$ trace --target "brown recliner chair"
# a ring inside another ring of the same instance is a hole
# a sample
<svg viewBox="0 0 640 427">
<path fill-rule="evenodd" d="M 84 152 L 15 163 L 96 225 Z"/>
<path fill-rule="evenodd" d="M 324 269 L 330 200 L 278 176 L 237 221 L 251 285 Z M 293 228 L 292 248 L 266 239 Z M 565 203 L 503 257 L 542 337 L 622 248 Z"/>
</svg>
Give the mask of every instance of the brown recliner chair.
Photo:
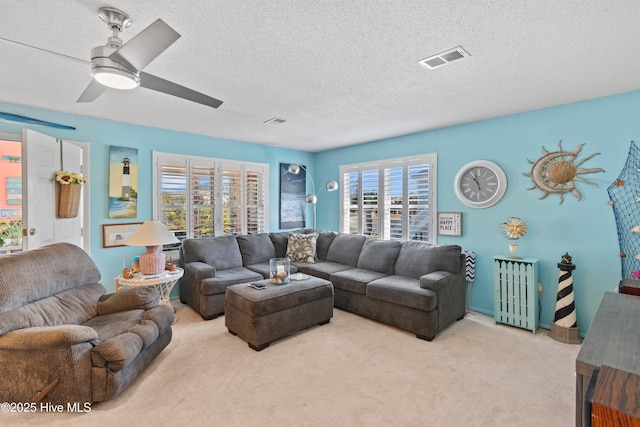
<svg viewBox="0 0 640 427">
<path fill-rule="evenodd" d="M 157 290 L 152 287 L 126 289 L 109 295 L 100 282 L 100 272 L 92 259 L 79 247 L 66 243 L 58 243 L 30 251 L 0 257 L 0 370 L 2 377 L 0 384 L 0 402 L 32 402 L 40 400 L 57 404 L 99 402 L 111 399 L 124 390 L 153 360 L 171 341 L 174 315 L 172 308 L 160 304 Z"/>
</svg>

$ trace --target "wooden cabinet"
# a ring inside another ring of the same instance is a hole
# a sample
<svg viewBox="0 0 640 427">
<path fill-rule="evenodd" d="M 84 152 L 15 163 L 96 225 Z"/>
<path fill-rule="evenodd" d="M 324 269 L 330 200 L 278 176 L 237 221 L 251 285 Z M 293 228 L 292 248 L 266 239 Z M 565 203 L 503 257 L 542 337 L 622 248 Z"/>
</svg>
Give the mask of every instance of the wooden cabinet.
<svg viewBox="0 0 640 427">
<path fill-rule="evenodd" d="M 494 318 L 496 323 L 501 323 L 531 330 L 535 335 L 538 325 L 538 307 L 539 303 L 538 282 L 538 259 L 526 258 L 517 259 L 509 257 L 494 256 Z"/>
</svg>

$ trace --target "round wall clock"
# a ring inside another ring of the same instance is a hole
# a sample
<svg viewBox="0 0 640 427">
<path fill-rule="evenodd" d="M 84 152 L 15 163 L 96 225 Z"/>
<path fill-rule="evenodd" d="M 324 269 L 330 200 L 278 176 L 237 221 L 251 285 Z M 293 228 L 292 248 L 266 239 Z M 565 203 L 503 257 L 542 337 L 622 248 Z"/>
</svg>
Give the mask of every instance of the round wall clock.
<svg viewBox="0 0 640 427">
<path fill-rule="evenodd" d="M 494 205 L 502 198 L 506 190 L 507 184 L 506 176 L 503 170 L 496 164 L 490 161 L 482 160 L 477 160 L 466 164 L 459 170 L 455 178 L 454 185 L 454 191 L 459 200 L 466 205 L 473 208 L 486 208 Z"/>
</svg>

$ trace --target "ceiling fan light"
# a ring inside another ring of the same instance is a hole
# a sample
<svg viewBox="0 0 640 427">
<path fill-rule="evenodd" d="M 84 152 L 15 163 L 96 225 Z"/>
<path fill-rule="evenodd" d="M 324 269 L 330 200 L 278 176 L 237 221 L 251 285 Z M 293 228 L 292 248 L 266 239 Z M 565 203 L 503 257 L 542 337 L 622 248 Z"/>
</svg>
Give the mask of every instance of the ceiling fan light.
<svg viewBox="0 0 640 427">
<path fill-rule="evenodd" d="M 94 67 L 91 73 L 95 80 L 104 85 L 110 88 L 125 90 L 130 90 L 135 88 L 139 85 L 140 81 L 139 77 L 135 74 L 124 70 L 108 67 Z"/>
</svg>

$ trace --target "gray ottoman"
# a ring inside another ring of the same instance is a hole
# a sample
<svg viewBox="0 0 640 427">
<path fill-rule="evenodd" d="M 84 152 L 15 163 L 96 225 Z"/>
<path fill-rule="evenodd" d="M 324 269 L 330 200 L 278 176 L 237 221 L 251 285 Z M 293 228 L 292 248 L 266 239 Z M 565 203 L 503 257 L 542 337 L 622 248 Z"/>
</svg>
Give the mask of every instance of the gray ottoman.
<svg viewBox="0 0 640 427">
<path fill-rule="evenodd" d="M 272 341 L 317 324 L 327 324 L 333 315 L 333 286 L 331 282 L 319 278 L 311 277 L 307 280 L 293 281 L 288 285 L 274 286 L 268 279 L 258 282 L 268 284 L 266 289 L 258 290 L 243 284 L 234 285 L 227 287 L 225 298 L 225 324 L 231 334 L 237 335 L 248 342 L 249 347 L 257 351 L 264 349 Z"/>
</svg>

